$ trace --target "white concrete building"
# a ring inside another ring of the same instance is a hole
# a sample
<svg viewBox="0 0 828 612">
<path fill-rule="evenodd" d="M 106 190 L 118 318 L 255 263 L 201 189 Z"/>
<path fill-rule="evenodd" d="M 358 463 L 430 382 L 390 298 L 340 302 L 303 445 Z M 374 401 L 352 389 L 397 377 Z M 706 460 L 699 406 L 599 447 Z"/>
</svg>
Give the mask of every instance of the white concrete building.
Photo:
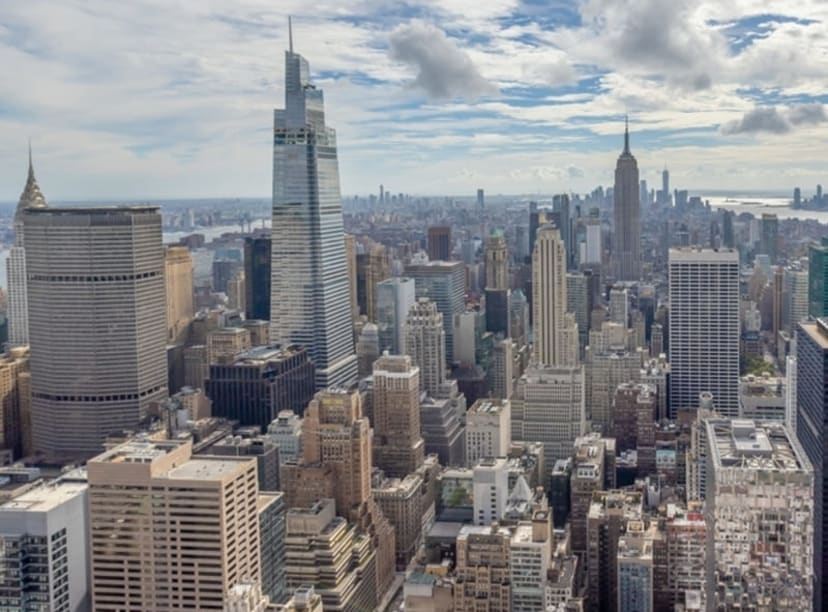
<svg viewBox="0 0 828 612">
<path fill-rule="evenodd" d="M 550 513 L 543 510 L 534 512 L 531 522 L 521 522 L 514 528 L 510 545 L 510 555 L 512 598 L 511 612 L 533 612 L 545 609 L 549 570 L 552 559 L 552 548 L 553 542 Z"/>
<path fill-rule="evenodd" d="M 276 419 L 272 421 L 268 427 L 267 436 L 278 446 L 279 450 L 280 464 L 293 459 L 300 459 L 302 455 L 302 427 L 303 419 L 290 410 L 282 410 L 278 414 Z"/>
<path fill-rule="evenodd" d="M 473 519 L 475 525 L 487 526 L 500 521 L 504 513 L 509 492 L 508 487 L 508 465 L 506 459 L 502 458 L 487 458 L 480 461 L 473 469 Z"/>
<path fill-rule="evenodd" d="M 478 399 L 469 409 L 466 414 L 466 462 L 469 467 L 475 466 L 480 459 L 495 457 L 506 457 L 511 443 L 511 408 L 509 400 Z"/>
</svg>

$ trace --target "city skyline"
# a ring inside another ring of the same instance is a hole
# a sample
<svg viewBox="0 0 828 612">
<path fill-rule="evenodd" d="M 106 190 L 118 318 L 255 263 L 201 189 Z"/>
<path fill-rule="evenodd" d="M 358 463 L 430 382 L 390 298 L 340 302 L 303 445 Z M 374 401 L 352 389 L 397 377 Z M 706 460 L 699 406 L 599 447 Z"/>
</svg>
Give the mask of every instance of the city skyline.
<svg viewBox="0 0 828 612">
<path fill-rule="evenodd" d="M 799 3 L 793 16 L 787 3 L 746 1 L 726 6 L 697 0 L 669 3 L 652 0 L 623 2 L 554 2 L 543 7 L 506 0 L 478 6 L 462 2 L 405 4 L 393 8 L 366 0 L 306 14 L 299 3 L 229 5 L 152 10 L 143 3 L 119 8 L 14 2 L 6 4 L 0 38 L 0 59 L 18 67 L 4 84 L 5 108 L 0 120 L 6 138 L 0 150 L 0 201 L 17 199 L 26 138 L 33 138 L 37 166 L 52 201 L 197 197 L 264 197 L 268 191 L 270 110 L 282 96 L 278 58 L 287 44 L 287 14 L 294 13 L 296 50 L 314 59 L 313 79 L 329 96 L 331 123 L 338 127 L 343 194 L 373 194 L 381 182 L 394 193 L 471 194 L 480 186 L 489 194 L 580 191 L 612 183 L 611 169 L 625 112 L 630 114 L 633 143 L 643 178 L 653 185 L 666 163 L 677 188 L 786 191 L 800 185 L 807 194 L 821 181 L 821 138 L 828 133 L 822 93 L 827 43 L 820 34 L 828 9 L 816 2 Z"/>
</svg>

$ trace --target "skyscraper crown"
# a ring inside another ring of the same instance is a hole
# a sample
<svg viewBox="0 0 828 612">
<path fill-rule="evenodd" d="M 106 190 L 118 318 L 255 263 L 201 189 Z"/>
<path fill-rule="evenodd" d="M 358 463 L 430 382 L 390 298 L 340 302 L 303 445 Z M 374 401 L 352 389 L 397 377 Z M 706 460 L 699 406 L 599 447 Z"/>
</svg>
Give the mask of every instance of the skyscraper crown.
<svg viewBox="0 0 828 612">
<path fill-rule="evenodd" d="M 29 146 L 29 161 L 27 181 L 19 200 L 15 215 L 15 217 L 19 217 L 28 208 L 45 208 L 48 206 L 35 177 L 32 160 L 31 143 Z"/>
</svg>

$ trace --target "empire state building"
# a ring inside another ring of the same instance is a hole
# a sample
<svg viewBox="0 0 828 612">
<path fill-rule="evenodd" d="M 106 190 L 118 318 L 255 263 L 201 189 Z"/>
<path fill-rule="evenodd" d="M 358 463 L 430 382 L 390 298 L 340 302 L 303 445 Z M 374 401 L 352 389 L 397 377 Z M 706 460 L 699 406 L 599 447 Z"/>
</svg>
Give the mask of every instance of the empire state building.
<svg viewBox="0 0 828 612">
<path fill-rule="evenodd" d="M 617 162 L 614 187 L 614 223 L 613 260 L 615 264 L 616 280 L 623 281 L 636 281 L 640 279 L 641 271 L 640 211 L 639 176 L 636 158 L 630 153 L 628 126 L 625 121 L 624 149 Z"/>
</svg>

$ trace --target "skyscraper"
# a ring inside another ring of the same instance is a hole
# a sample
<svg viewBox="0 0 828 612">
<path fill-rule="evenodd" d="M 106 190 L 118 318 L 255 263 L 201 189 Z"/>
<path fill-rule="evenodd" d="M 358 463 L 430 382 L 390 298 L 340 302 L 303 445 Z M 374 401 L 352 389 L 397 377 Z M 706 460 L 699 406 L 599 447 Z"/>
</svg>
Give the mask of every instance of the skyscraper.
<svg viewBox="0 0 828 612">
<path fill-rule="evenodd" d="M 415 303 L 415 280 L 405 277 L 393 277 L 377 284 L 376 293 L 377 324 L 379 333 L 380 351 L 388 350 L 392 354 L 398 355 L 405 353 L 405 322 L 411 308 Z"/>
<path fill-rule="evenodd" d="M 813 318 L 819 318 L 828 315 L 828 237 L 823 237 L 821 244 L 817 245 L 810 245 L 809 250 L 808 281 L 808 314 Z"/>
<path fill-rule="evenodd" d="M 764 254 L 768 256 L 771 264 L 777 264 L 778 236 L 778 218 L 776 214 L 763 213 L 761 219 L 761 233 L 760 238 L 759 253 Z"/>
<path fill-rule="evenodd" d="M 616 280 L 638 281 L 641 274 L 641 237 L 639 188 L 639 177 L 637 161 L 630 151 L 628 126 L 625 125 L 624 149 L 617 162 L 613 194 L 614 198 L 614 229 L 613 252 L 617 267 L 616 272 Z"/>
<path fill-rule="evenodd" d="M 699 396 L 702 392 L 712 393 L 716 409 L 725 416 L 738 416 L 738 399 L 740 358 L 739 291 L 739 254 L 731 249 L 717 250 L 683 248 L 669 250 L 669 298 L 670 302 L 669 359 L 671 367 L 670 402 L 672 416 L 680 409 L 698 406 Z"/>
<path fill-rule="evenodd" d="M 446 359 L 449 364 L 454 360 L 454 316 L 465 311 L 465 269 L 462 262 L 432 262 L 413 262 L 405 268 L 405 274 L 415 280 L 415 292 L 417 300 L 424 297 L 435 302 L 438 310 L 443 316 L 443 324 L 445 332 L 446 354 Z"/>
<path fill-rule="evenodd" d="M 506 243 L 501 232 L 490 236 L 486 244 L 486 289 L 505 290 L 509 288 L 507 251 Z"/>
<path fill-rule="evenodd" d="M 186 341 L 190 323 L 194 315 L 193 284 L 193 261 L 189 249 L 183 246 L 168 246 L 165 253 L 165 272 L 168 342 L 174 343 Z"/>
<path fill-rule="evenodd" d="M 271 314 L 271 239 L 266 236 L 245 237 L 244 250 L 245 292 L 245 310 L 247 319 L 268 320 Z"/>
<path fill-rule="evenodd" d="M 419 368 L 413 365 L 410 356 L 383 355 L 374 363 L 373 372 L 372 406 L 373 410 L 373 465 L 380 468 L 390 477 L 403 478 L 408 474 L 415 472 L 424 462 L 424 443 L 420 430 L 420 414 L 419 401 L 420 395 Z"/>
<path fill-rule="evenodd" d="M 571 361 L 572 347 L 564 346 L 565 340 L 570 336 L 564 333 L 567 302 L 566 256 L 564 245 L 557 227 L 548 224 L 538 230 L 535 249 L 533 256 L 533 266 L 534 362 L 540 365 L 559 366 L 568 366 L 577 365 Z M 577 359 L 578 351 L 576 334 L 574 353 Z"/>
<path fill-rule="evenodd" d="M 335 131 L 325 124 L 323 92 L 311 83 L 308 61 L 293 51 L 292 45 L 285 55 L 285 110 L 275 110 L 274 119 L 271 311 L 271 340 L 281 344 L 299 344 L 307 348 L 316 367 L 316 388 L 349 383 L 357 377 L 357 364 L 352 331 Z"/>
<path fill-rule="evenodd" d="M 828 472 L 828 455 L 825 451 L 828 438 L 828 373 L 828 320 L 819 319 L 813 322 L 801 322 L 798 328 L 796 354 L 796 434 L 814 470 L 814 544 L 813 548 L 815 585 L 814 590 L 814 610 L 821 610 L 824 602 L 828 601 L 828 580 L 828 558 L 823 554 L 828 548 L 828 530 L 825 525 L 825 511 L 827 490 L 826 479 Z"/>
<path fill-rule="evenodd" d="M 18 203 L 14 218 L 14 244 L 11 248 L 7 259 L 8 307 L 9 341 L 11 346 L 27 345 L 29 340 L 28 331 L 29 326 L 28 313 L 27 277 L 26 259 L 24 245 L 24 212 L 30 208 L 46 208 L 47 204 L 35 177 L 33 167 L 30 146 L 29 151 L 29 164 L 27 181 Z"/>
<path fill-rule="evenodd" d="M 382 244 L 373 244 L 366 247 L 366 251 L 356 254 L 356 296 L 359 313 L 367 317 L 370 322 L 377 322 L 377 311 L 376 304 L 378 283 L 390 277 L 390 272 L 386 249 Z"/>
<path fill-rule="evenodd" d="M 127 207 L 29 208 L 25 215 L 32 382 L 32 423 L 34 448 L 53 460 L 85 459 L 101 450 L 105 436 L 113 431 L 133 428 L 146 414 L 148 405 L 167 396 L 165 280 L 160 214 L 156 206 Z"/>
<path fill-rule="evenodd" d="M 451 254 L 451 226 L 433 226 L 428 228 L 427 241 L 427 251 L 429 259 L 433 261 L 449 261 Z"/>
<path fill-rule="evenodd" d="M 436 304 L 425 298 L 420 298 L 410 311 L 405 324 L 406 335 L 405 348 L 413 363 L 420 368 L 420 388 L 433 397 L 438 397 L 440 387 L 445 380 L 446 362 L 446 339 L 443 324 L 443 315 L 437 309 Z"/>
</svg>

